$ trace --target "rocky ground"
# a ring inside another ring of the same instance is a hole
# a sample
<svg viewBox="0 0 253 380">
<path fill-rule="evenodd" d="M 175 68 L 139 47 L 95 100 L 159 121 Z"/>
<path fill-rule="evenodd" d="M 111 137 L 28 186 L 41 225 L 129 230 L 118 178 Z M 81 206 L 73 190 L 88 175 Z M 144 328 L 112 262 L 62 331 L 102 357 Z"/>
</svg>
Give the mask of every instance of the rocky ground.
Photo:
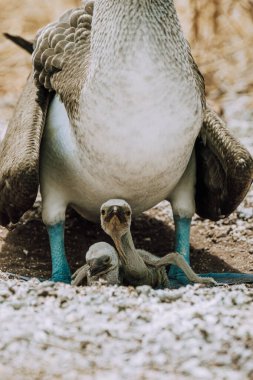
<svg viewBox="0 0 253 380">
<path fill-rule="evenodd" d="M 151 380 L 184 379 L 207 379 L 232 380 L 253 379 L 253 324 L 252 320 L 253 304 L 253 289 L 244 285 L 218 288 L 202 288 L 198 285 L 176 290 L 153 290 L 148 287 L 108 287 L 101 285 L 91 287 L 77 288 L 66 285 L 46 283 L 31 281 L 27 283 L 12 280 L 2 279 L 0 283 L 0 303 L 1 307 L 0 320 L 1 330 L 0 353 L 0 378 L 7 380 L 42 379 L 46 380 L 59 379 L 69 380 L 108 379 L 112 380 L 125 379 Z"/>
</svg>

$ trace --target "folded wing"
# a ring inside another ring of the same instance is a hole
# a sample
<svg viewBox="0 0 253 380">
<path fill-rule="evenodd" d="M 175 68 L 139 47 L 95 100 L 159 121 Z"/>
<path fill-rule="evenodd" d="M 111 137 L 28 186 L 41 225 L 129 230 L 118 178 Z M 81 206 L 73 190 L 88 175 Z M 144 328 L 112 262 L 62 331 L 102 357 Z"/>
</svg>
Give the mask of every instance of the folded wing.
<svg viewBox="0 0 253 380">
<path fill-rule="evenodd" d="M 226 127 L 224 123 L 213 110 L 207 108 L 205 112 L 203 124 L 200 136 L 196 142 L 197 175 L 196 196 L 196 211 L 201 217 L 213 220 L 217 220 L 228 215 L 233 212 L 247 194 L 253 179 L 253 159 L 249 152 L 234 138 Z"/>
</svg>

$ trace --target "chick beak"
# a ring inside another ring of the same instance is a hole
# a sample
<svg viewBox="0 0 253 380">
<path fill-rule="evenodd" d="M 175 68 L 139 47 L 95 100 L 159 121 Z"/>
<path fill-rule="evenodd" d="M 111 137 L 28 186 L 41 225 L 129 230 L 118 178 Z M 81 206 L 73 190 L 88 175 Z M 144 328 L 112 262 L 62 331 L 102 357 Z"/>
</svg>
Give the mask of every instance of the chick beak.
<svg viewBox="0 0 253 380">
<path fill-rule="evenodd" d="M 111 263 L 111 258 L 107 255 L 100 256 L 102 257 L 92 259 L 87 261 L 88 266 L 89 264 L 90 272 L 91 276 L 95 276 L 98 275 L 106 270 L 110 267 Z"/>
<path fill-rule="evenodd" d="M 123 225 L 126 223 L 126 218 L 124 212 L 120 207 L 116 206 L 112 206 L 108 211 L 106 219 L 107 223 L 109 223 L 110 224 L 111 236 L 115 244 L 116 248 L 123 263 L 126 263 L 126 255 L 123 248 L 121 240 L 121 233 Z"/>
<path fill-rule="evenodd" d="M 126 218 L 124 212 L 120 207 L 116 206 L 111 206 L 113 207 L 110 207 L 107 213 L 107 215 L 105 219 L 105 221 L 110 223 L 111 224 L 115 225 L 119 225 L 122 223 L 126 223 Z"/>
</svg>

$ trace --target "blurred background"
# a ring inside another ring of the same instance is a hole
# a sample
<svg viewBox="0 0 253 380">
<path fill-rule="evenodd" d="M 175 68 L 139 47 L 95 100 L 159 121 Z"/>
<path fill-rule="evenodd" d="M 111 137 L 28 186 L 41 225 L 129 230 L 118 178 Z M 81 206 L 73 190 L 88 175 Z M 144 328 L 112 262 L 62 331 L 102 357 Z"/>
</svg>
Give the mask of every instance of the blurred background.
<svg viewBox="0 0 253 380">
<path fill-rule="evenodd" d="M 191 45 L 194 58 L 205 78 L 208 99 L 214 108 L 228 120 L 229 118 L 236 129 L 235 120 L 253 121 L 252 105 L 253 85 L 253 0 L 175 0 L 176 5 L 185 34 Z M 42 26 L 56 19 L 67 8 L 80 5 L 80 0 L 45 0 L 41 1 L 35 0 L 0 0 L 0 63 L 0 110 L 2 115 L 1 120 L 8 118 L 29 72 L 31 63 L 29 55 L 2 37 L 2 32 L 8 32 L 14 34 L 19 34 L 28 39 L 32 40 L 37 30 Z"/>
</svg>

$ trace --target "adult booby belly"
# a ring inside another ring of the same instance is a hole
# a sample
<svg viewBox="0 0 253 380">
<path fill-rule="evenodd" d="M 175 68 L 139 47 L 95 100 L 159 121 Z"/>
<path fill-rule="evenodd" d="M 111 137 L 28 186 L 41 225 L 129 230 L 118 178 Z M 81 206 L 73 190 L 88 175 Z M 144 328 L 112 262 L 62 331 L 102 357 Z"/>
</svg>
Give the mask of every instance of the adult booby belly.
<svg viewBox="0 0 253 380">
<path fill-rule="evenodd" d="M 107 93 L 86 89 L 82 93 L 83 108 L 85 111 L 76 127 L 71 126 L 65 107 L 58 97 L 54 97 L 49 112 L 41 150 L 41 188 L 44 205 L 43 210 L 43 219 L 47 222 L 53 223 L 49 214 L 55 215 L 54 207 L 59 207 L 59 202 L 70 204 L 83 216 L 89 220 L 98 221 L 101 203 L 114 197 L 125 199 L 130 203 L 135 214 L 147 210 L 162 200 L 167 199 L 183 174 L 189 161 L 194 143 L 202 124 L 201 107 L 200 100 L 198 109 L 193 113 L 191 104 L 180 112 L 180 104 L 177 100 L 177 93 L 169 94 L 162 101 L 157 102 L 155 93 L 148 95 L 144 85 L 137 87 L 144 88 L 143 93 L 134 93 L 126 99 L 124 96 L 112 100 Z M 92 96 L 93 93 L 101 94 L 101 98 Z M 142 100 L 138 105 L 138 98 Z"/>
</svg>

